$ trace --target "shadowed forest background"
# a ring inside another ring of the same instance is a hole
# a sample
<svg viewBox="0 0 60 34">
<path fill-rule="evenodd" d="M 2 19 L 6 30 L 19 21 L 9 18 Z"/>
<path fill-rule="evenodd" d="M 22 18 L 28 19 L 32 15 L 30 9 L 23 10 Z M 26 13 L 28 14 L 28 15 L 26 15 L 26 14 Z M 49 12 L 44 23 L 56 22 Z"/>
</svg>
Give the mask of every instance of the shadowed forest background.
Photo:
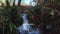
<svg viewBox="0 0 60 34">
<path fill-rule="evenodd" d="M 15 0 L 14 1 L 12 5 L 9 4 L 12 3 L 7 0 L 4 2 L 6 2 L 6 6 L 2 1 L 3 0 L 0 0 L 0 34 L 16 34 L 17 27 L 21 25 L 23 20 L 22 19 L 21 14 L 24 13 L 28 14 L 29 19 L 28 17 L 30 23 L 36 24 L 34 25 L 36 26 L 41 30 L 42 34 L 48 34 L 46 33 L 53 34 L 60 34 L 60 0 L 35 0 L 37 1 L 37 5 L 33 7 L 34 6 L 24 6 L 19 4 L 21 4 L 21 0 L 19 0 L 17 5 L 15 5 Z M 51 25 L 52 27 L 52 29 L 48 32 L 46 29 L 46 25 Z"/>
</svg>

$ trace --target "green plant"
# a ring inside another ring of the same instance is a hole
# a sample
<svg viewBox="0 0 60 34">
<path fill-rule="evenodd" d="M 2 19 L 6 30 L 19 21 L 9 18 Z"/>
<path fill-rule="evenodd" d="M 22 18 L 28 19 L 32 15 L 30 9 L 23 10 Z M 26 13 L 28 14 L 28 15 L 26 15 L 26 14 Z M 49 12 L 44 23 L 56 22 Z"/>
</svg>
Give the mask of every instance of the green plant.
<svg viewBox="0 0 60 34">
<path fill-rule="evenodd" d="M 1 9 L 1 14 L 4 17 L 2 18 L 3 20 L 2 20 L 3 22 L 2 23 L 3 23 L 3 34 L 6 34 L 10 32 L 10 34 L 13 34 L 13 32 L 15 33 L 14 31 L 16 31 L 17 30 L 17 27 L 19 23 L 18 23 L 19 20 L 17 20 L 21 18 L 21 16 L 16 13 L 15 13 L 17 15 L 13 17 L 12 17 L 10 12 L 12 12 L 12 10 L 11 9 L 14 9 L 14 12 L 15 12 L 15 10 L 16 10 L 16 12 L 20 9 L 18 7 L 13 7 L 13 6 L 12 7 L 11 6 L 10 7 L 3 7 L 3 9 Z M 13 19 L 16 20 L 17 24 L 15 24 L 15 22 L 14 23 L 11 21 L 12 18 L 17 17 L 17 18 Z M 19 18 L 17 19 L 17 18 Z M 16 8 L 16 9 L 15 9 Z M 13 14 L 12 14 L 13 15 Z M 8 30 L 8 31 L 7 31 Z"/>
</svg>

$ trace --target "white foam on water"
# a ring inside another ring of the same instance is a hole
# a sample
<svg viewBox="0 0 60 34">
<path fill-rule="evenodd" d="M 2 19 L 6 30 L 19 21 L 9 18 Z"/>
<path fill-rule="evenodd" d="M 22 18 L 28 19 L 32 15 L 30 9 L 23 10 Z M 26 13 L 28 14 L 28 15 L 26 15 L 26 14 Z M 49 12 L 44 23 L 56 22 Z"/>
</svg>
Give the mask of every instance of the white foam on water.
<svg viewBox="0 0 60 34">
<path fill-rule="evenodd" d="M 26 34 L 24 33 L 31 34 L 39 34 L 38 28 L 35 30 L 34 28 L 33 30 L 31 26 L 34 24 L 29 24 L 29 20 L 27 18 L 27 14 L 22 14 L 23 22 L 23 24 L 22 25 L 18 27 L 18 29 L 21 34 Z M 31 30 L 31 31 L 30 32 L 30 30 Z M 25 32 L 26 31 L 28 32 Z"/>
</svg>

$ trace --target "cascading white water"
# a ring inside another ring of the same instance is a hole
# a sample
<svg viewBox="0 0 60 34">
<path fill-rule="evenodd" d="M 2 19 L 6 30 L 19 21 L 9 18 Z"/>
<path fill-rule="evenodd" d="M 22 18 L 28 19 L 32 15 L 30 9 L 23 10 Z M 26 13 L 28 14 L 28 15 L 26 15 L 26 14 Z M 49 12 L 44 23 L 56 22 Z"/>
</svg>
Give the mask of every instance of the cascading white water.
<svg viewBox="0 0 60 34">
<path fill-rule="evenodd" d="M 22 14 L 23 22 L 24 23 L 28 23 L 27 14 Z"/>
<path fill-rule="evenodd" d="M 23 22 L 23 24 L 22 25 L 18 27 L 18 29 L 20 33 L 21 34 L 40 34 L 37 27 L 36 31 L 35 29 L 31 29 L 33 28 L 30 26 L 34 24 L 29 24 L 29 20 L 28 19 L 27 14 L 22 14 Z M 27 31 L 27 32 L 26 33 L 26 31 Z"/>
<path fill-rule="evenodd" d="M 22 14 L 23 22 L 22 27 L 23 25 L 23 29 L 29 31 L 30 25 L 29 27 L 29 22 L 27 18 L 28 18 L 27 15 L 28 14 Z"/>
</svg>

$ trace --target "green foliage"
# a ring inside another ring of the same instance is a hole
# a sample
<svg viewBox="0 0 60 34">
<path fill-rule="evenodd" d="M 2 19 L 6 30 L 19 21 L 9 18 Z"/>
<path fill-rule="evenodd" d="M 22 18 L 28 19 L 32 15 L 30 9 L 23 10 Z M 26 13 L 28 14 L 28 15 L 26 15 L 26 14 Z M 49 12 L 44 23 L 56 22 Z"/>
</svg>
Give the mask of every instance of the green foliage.
<svg viewBox="0 0 60 34">
<path fill-rule="evenodd" d="M 57 0 L 57 2 L 60 6 L 60 0 Z"/>
<path fill-rule="evenodd" d="M 3 24 L 3 34 L 5 34 L 4 32 L 7 31 L 7 33 L 10 32 L 12 34 L 12 32 L 14 32 L 15 30 L 17 30 L 17 26 L 18 26 L 18 24 L 20 24 L 20 18 L 22 17 L 20 15 L 16 13 L 15 17 L 17 17 L 17 18 L 15 18 L 16 21 L 17 22 L 17 24 L 13 23 L 11 20 L 12 18 L 14 18 L 14 17 L 11 16 L 11 12 L 13 12 L 12 9 L 14 9 L 14 12 L 18 12 L 18 10 L 21 9 L 18 7 L 9 6 L 9 7 L 2 7 L 2 9 L 0 8 L 0 13 L 3 16 L 3 20 L 2 20 L 3 21 L 2 24 Z M 7 28 L 7 29 L 10 29 L 8 31 L 7 30 L 5 30 Z M 8 26 L 8 27 L 5 27 Z M 18 15 L 19 15 L 19 16 Z M 19 23 L 18 23 L 19 22 Z"/>
<path fill-rule="evenodd" d="M 11 23 L 9 24 L 10 30 L 12 33 L 14 29 L 17 30 L 16 24 L 15 26 L 13 23 Z"/>
<path fill-rule="evenodd" d="M 54 10 L 52 10 L 50 14 L 50 15 L 54 16 L 55 14 Z"/>
</svg>

